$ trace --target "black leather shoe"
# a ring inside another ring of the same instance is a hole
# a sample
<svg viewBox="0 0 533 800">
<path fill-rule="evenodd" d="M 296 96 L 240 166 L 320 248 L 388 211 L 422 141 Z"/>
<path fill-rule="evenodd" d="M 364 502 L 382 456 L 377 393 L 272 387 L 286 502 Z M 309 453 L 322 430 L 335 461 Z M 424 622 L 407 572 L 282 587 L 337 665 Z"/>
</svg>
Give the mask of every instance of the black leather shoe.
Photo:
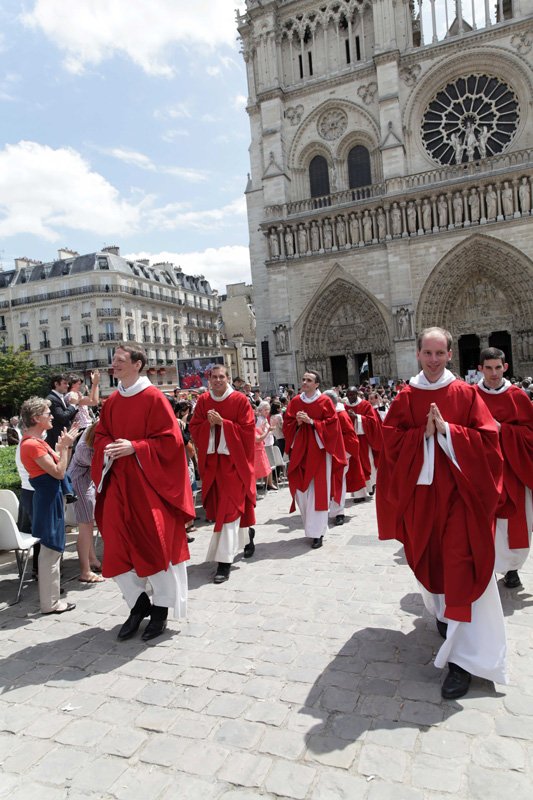
<svg viewBox="0 0 533 800">
<path fill-rule="evenodd" d="M 66 504 L 71 504 L 77 502 L 79 498 L 78 497 L 75 493 L 66 493 L 65 496 Z"/>
<path fill-rule="evenodd" d="M 322 536 L 318 538 L 314 538 L 311 547 L 313 549 L 318 549 L 322 547 L 323 545 L 323 538 Z"/>
<path fill-rule="evenodd" d="M 517 588 L 522 586 L 520 578 L 518 572 L 515 570 L 509 570 L 505 575 L 503 580 L 504 584 L 507 588 Z"/>
<path fill-rule="evenodd" d="M 449 671 L 441 688 L 441 694 L 444 699 L 457 699 L 465 695 L 469 688 L 471 680 L 471 674 L 456 664 L 449 662 L 448 665 Z"/>
<path fill-rule="evenodd" d="M 344 524 L 345 520 L 345 515 L 337 515 L 335 518 L 335 526 L 341 526 Z"/>
<path fill-rule="evenodd" d="M 229 576 L 231 567 L 230 563 L 219 562 L 216 574 L 215 573 L 214 582 L 216 584 L 220 584 L 228 580 L 229 580 Z"/>
<path fill-rule="evenodd" d="M 353 498 L 353 503 L 356 504 L 364 503 L 366 502 L 366 498 L 355 498 L 354 500 Z"/>
<path fill-rule="evenodd" d="M 144 618 L 150 615 L 152 607 L 151 603 L 147 594 L 142 592 L 131 611 L 128 618 L 122 626 L 117 636 L 120 641 L 126 640 L 132 637 L 138 630 L 141 623 Z"/>
<path fill-rule="evenodd" d="M 143 641 L 148 641 L 161 635 L 165 630 L 167 626 L 168 607 L 161 607 L 153 605 L 150 616 L 150 620 L 141 637 Z"/>
<path fill-rule="evenodd" d="M 448 625 L 444 622 L 437 619 L 436 621 L 436 625 L 438 632 L 443 639 L 447 639 L 447 631 Z"/>
<path fill-rule="evenodd" d="M 249 543 L 245 545 L 243 554 L 245 558 L 250 558 L 254 555 L 255 551 L 255 546 L 254 542 L 255 534 L 255 530 L 252 526 L 249 529 Z"/>
</svg>

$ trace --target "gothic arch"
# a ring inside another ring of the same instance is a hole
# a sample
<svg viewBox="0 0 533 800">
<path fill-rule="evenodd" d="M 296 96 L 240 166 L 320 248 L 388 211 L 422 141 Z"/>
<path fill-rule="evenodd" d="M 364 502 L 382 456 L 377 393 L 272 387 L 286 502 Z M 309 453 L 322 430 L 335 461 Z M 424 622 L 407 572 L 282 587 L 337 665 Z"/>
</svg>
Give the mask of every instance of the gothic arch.
<svg viewBox="0 0 533 800">
<path fill-rule="evenodd" d="M 304 367 L 317 369 L 326 380 L 329 375 L 329 357 L 336 355 L 344 355 L 348 356 L 358 353 L 371 353 L 374 363 L 374 373 L 379 374 L 392 374 L 390 323 L 388 312 L 362 286 L 351 280 L 337 264 L 330 275 L 330 282 L 321 286 L 297 322 L 295 328 L 300 331 L 300 354 Z"/>
<path fill-rule="evenodd" d="M 488 343 L 488 337 L 491 332 L 505 330 L 511 334 L 515 353 L 515 364 L 527 363 L 528 356 L 521 343 L 525 336 L 528 342 L 532 332 L 533 306 L 531 287 L 533 280 L 533 262 L 519 250 L 506 242 L 484 234 L 474 234 L 465 239 L 440 260 L 428 277 L 421 292 L 416 311 L 416 331 L 435 325 L 449 329 L 456 340 L 463 334 L 476 333 L 485 347 Z"/>
</svg>

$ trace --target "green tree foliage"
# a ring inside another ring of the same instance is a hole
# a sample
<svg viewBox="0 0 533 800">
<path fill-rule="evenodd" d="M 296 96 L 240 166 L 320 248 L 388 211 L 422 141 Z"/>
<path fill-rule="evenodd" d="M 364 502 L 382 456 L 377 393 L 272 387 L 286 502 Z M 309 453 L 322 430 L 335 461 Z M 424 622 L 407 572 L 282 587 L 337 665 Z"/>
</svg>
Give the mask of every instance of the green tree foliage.
<svg viewBox="0 0 533 800">
<path fill-rule="evenodd" d="M 16 351 L 10 347 L 4 352 L 0 352 L 0 406 L 3 414 L 8 415 L 18 414 L 22 402 L 31 396 L 46 396 L 48 389 L 47 378 L 34 363 L 29 352 L 25 351 Z"/>
<path fill-rule="evenodd" d="M 9 489 L 19 494 L 20 490 L 20 479 L 16 468 L 15 457 L 16 448 L 13 446 L 0 448 L 0 489 Z"/>
</svg>

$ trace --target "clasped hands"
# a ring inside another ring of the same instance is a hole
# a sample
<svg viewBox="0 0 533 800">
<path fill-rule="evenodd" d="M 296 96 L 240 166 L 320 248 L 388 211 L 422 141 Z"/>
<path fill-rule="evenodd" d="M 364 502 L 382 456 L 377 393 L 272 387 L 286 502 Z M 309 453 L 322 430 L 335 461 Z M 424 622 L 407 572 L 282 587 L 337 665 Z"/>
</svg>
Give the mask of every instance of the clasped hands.
<svg viewBox="0 0 533 800">
<path fill-rule="evenodd" d="M 426 438 L 428 438 L 436 433 L 446 434 L 446 425 L 438 407 L 435 403 L 431 403 L 427 418 L 425 433 Z"/>
<path fill-rule="evenodd" d="M 296 416 L 296 420 L 298 427 L 305 423 L 313 425 L 313 419 L 304 411 L 298 411 L 295 416 Z"/>
<path fill-rule="evenodd" d="M 110 443 L 104 448 L 104 453 L 110 458 L 114 460 L 126 456 L 134 454 L 135 450 L 130 441 L 126 439 L 118 439 Z"/>
<path fill-rule="evenodd" d="M 207 418 L 211 426 L 217 425 L 222 426 L 223 424 L 223 419 L 221 415 L 215 410 L 212 409 L 207 412 Z"/>
</svg>

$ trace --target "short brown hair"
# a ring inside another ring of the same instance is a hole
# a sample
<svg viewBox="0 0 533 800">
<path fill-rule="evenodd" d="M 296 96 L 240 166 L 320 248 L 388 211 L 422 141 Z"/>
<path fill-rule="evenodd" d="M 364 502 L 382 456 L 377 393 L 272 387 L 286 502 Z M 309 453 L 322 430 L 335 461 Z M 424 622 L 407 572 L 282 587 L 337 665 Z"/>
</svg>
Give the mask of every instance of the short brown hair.
<svg viewBox="0 0 533 800">
<path fill-rule="evenodd" d="M 313 375 L 315 378 L 315 383 L 320 386 L 321 382 L 321 378 L 318 372 L 315 371 L 310 369 L 306 369 L 304 375 L 305 373 Z"/>
<path fill-rule="evenodd" d="M 447 330 L 441 327 L 436 326 L 434 327 L 429 327 L 424 329 L 418 334 L 417 339 L 417 350 L 420 351 L 422 347 L 422 341 L 425 336 L 436 335 L 441 335 L 446 339 L 447 349 L 449 352 L 452 348 L 453 340 L 451 333 Z"/>
<path fill-rule="evenodd" d="M 481 350 L 479 358 L 479 365 L 483 367 L 485 360 L 501 360 L 504 365 L 506 361 L 505 354 L 501 349 L 493 347 L 488 347 Z"/>
<path fill-rule="evenodd" d="M 134 362 L 140 361 L 142 365 L 139 371 L 141 373 L 147 363 L 147 356 L 146 352 L 140 343 L 134 342 L 120 342 L 115 349 L 116 350 L 120 349 L 130 354 L 131 361 Z"/>
</svg>

